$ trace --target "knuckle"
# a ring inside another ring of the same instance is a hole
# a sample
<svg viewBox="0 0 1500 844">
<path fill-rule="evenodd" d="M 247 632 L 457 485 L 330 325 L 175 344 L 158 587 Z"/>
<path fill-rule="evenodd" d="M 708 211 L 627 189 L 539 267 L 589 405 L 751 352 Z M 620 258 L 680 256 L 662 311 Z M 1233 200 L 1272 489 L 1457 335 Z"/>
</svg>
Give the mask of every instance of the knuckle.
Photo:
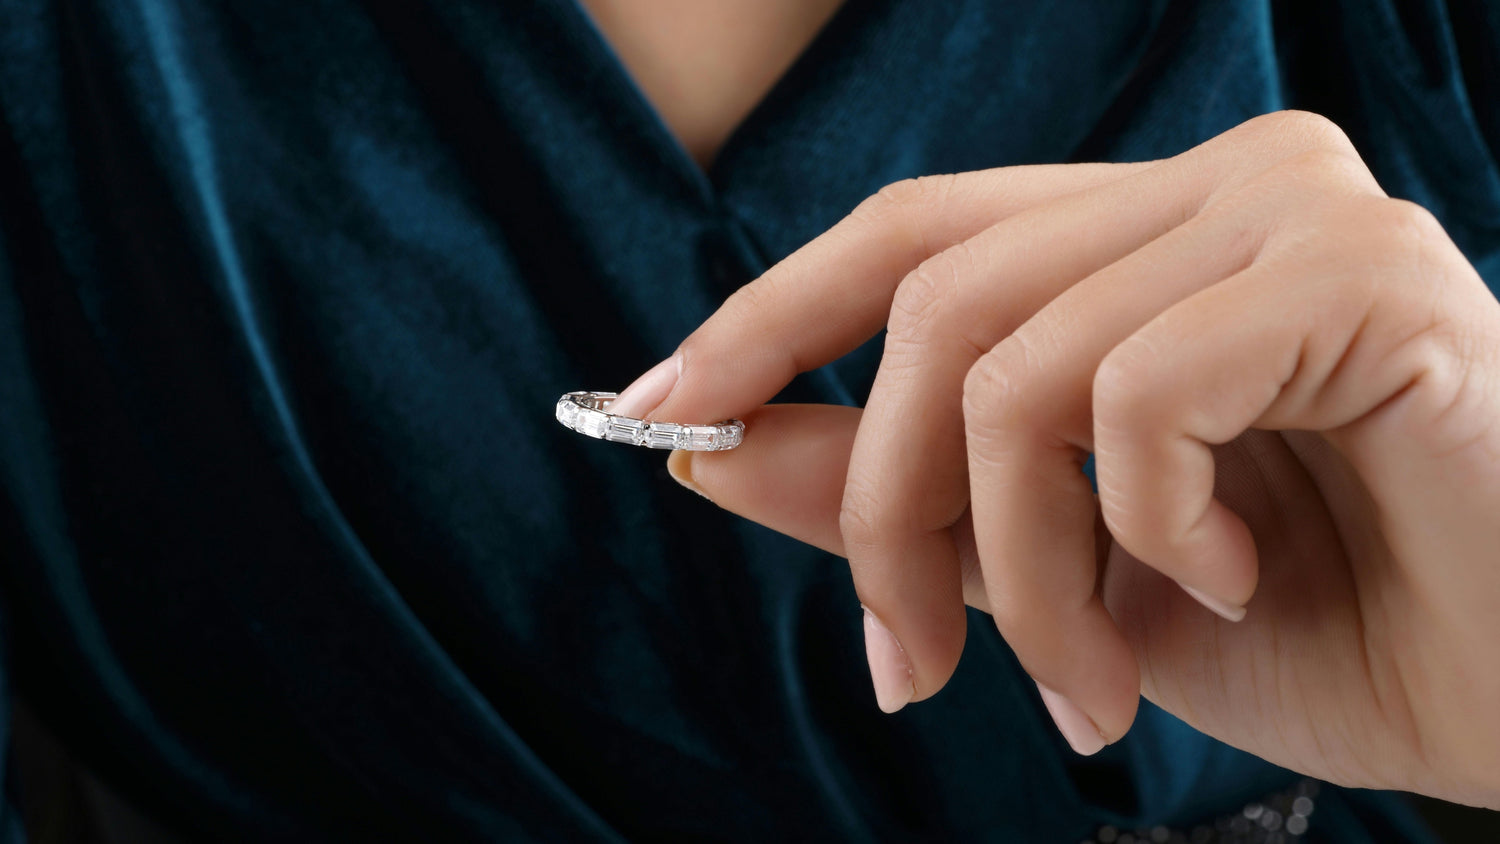
<svg viewBox="0 0 1500 844">
<path fill-rule="evenodd" d="M 845 488 L 839 515 L 839 529 L 845 544 L 846 554 L 852 558 L 879 545 L 883 519 L 880 511 L 882 496 L 867 482 L 851 477 Z"/>
<path fill-rule="evenodd" d="M 1246 123 L 1244 127 L 1256 133 L 1267 133 L 1295 149 L 1324 149 L 1348 156 L 1358 157 L 1354 146 L 1345 132 L 1334 121 L 1317 113 L 1299 110 L 1284 110 L 1260 116 Z"/>
<path fill-rule="evenodd" d="M 1152 376 L 1159 368 L 1162 358 L 1146 334 L 1139 332 L 1126 339 L 1105 355 L 1095 373 L 1092 388 L 1092 398 L 1096 425 L 1114 430 L 1127 430 L 1135 428 L 1155 403 L 1151 394 Z"/>
<path fill-rule="evenodd" d="M 1402 199 L 1381 198 L 1368 203 L 1363 222 L 1366 227 L 1390 248 L 1415 257 L 1427 256 L 1433 251 L 1448 244 L 1449 239 L 1440 222 L 1428 209 L 1414 202 Z"/>
<path fill-rule="evenodd" d="M 1473 359 L 1474 337 L 1452 321 L 1433 318 L 1411 337 L 1403 342 L 1397 352 L 1403 364 L 1411 370 L 1425 374 L 1429 380 L 1429 390 L 1440 387 L 1453 387 L 1453 374 L 1461 370 Z"/>
<path fill-rule="evenodd" d="M 888 184 L 870 195 L 856 205 L 849 215 L 851 219 L 877 225 L 888 222 L 894 218 L 907 218 L 920 203 L 916 197 L 919 189 L 914 178 Z"/>
<path fill-rule="evenodd" d="M 924 212 L 944 201 L 952 188 L 955 176 L 949 175 L 930 175 L 900 180 L 886 185 L 863 201 L 852 211 L 852 216 L 878 222 L 887 222 L 893 219 L 906 220 L 922 216 Z"/>
<path fill-rule="evenodd" d="M 904 242 L 918 254 L 927 255 L 933 251 L 929 246 L 928 226 L 935 210 L 948 201 L 958 179 L 957 175 L 945 174 L 910 178 L 888 184 L 858 204 L 845 220 L 834 230 L 847 237 L 877 237 Z"/>
<path fill-rule="evenodd" d="M 1031 355 L 1025 340 L 1019 335 L 1012 335 L 983 356 L 968 370 L 963 387 L 963 411 L 965 426 L 970 436 L 982 439 L 995 439 L 1023 426 L 1026 418 L 1027 384 L 1032 366 L 1027 362 Z"/>
<path fill-rule="evenodd" d="M 1319 146 L 1302 150 L 1290 156 L 1269 171 L 1268 176 L 1282 183 L 1289 182 L 1297 189 L 1310 188 L 1347 192 L 1351 187 L 1364 194 L 1380 189 L 1360 159 L 1334 149 Z"/>
<path fill-rule="evenodd" d="M 1361 290 L 1374 294 L 1385 300 L 1402 302 L 1408 307 L 1434 307 L 1452 288 L 1440 282 L 1453 268 L 1467 264 L 1437 218 L 1421 205 L 1402 199 L 1370 197 L 1329 209 L 1333 217 L 1325 223 L 1328 231 L 1339 233 L 1333 238 L 1347 247 L 1338 254 L 1362 255 L 1372 271 L 1359 274 L 1351 282 L 1355 288 L 1351 295 Z"/>
<path fill-rule="evenodd" d="M 714 343 L 706 336 L 709 332 L 707 324 L 683 339 L 675 351 L 681 357 L 685 371 L 694 371 L 700 368 L 710 371 L 716 365 L 718 357 Z"/>
<path fill-rule="evenodd" d="M 1349 139 L 1337 125 L 1323 116 L 1307 112 L 1287 111 L 1267 114 L 1251 119 L 1183 156 L 1204 156 L 1216 166 L 1229 168 L 1201 205 L 1199 212 L 1217 207 L 1229 213 L 1264 212 L 1268 205 L 1288 210 L 1302 210 L 1308 205 L 1303 198 L 1310 193 L 1357 194 L 1381 194 L 1378 185 Z"/>
<path fill-rule="evenodd" d="M 919 177 L 904 179 L 885 185 L 859 206 L 867 211 L 881 212 L 896 209 L 906 209 L 923 204 L 927 189 Z"/>
<path fill-rule="evenodd" d="M 1454 268 L 1471 269 L 1435 215 L 1419 204 L 1401 199 L 1381 199 L 1368 202 L 1357 223 L 1365 237 L 1372 239 L 1379 262 L 1392 271 L 1362 277 L 1350 295 L 1365 304 L 1371 294 L 1366 289 L 1372 285 L 1378 288 L 1373 293 L 1390 308 L 1412 319 L 1421 319 L 1424 328 L 1408 346 L 1425 349 L 1434 357 L 1466 357 L 1472 350 L 1471 323 L 1456 304 L 1467 299 L 1451 284 Z"/>
<path fill-rule="evenodd" d="M 1347 219 L 1350 202 L 1384 196 L 1362 161 L 1325 148 L 1304 149 L 1281 159 L 1259 174 L 1211 199 L 1201 212 L 1201 219 L 1228 229 L 1228 251 L 1250 254 L 1252 263 L 1269 250 L 1276 252 L 1326 250 L 1330 236 L 1343 237 L 1358 231 Z"/>
<path fill-rule="evenodd" d="M 877 202 L 884 202 L 887 206 L 909 208 L 913 206 L 924 207 L 941 203 L 947 196 L 952 187 L 954 176 L 950 174 L 922 176 L 900 180 L 886 185 L 874 195 Z"/>
<path fill-rule="evenodd" d="M 891 339 L 900 342 L 917 341 L 933 330 L 947 306 L 956 296 L 961 284 L 961 278 L 971 264 L 967 246 L 960 244 L 926 259 L 900 282 L 893 299 L 888 324 L 888 334 Z"/>
<path fill-rule="evenodd" d="M 1107 531 L 1117 541 L 1128 543 L 1136 550 L 1149 556 L 1141 541 L 1143 535 L 1149 537 L 1151 533 L 1138 530 L 1132 510 L 1125 502 L 1116 478 L 1098 477 L 1100 512 Z M 1096 460 L 1096 476 L 1105 468 L 1103 460 Z"/>
</svg>

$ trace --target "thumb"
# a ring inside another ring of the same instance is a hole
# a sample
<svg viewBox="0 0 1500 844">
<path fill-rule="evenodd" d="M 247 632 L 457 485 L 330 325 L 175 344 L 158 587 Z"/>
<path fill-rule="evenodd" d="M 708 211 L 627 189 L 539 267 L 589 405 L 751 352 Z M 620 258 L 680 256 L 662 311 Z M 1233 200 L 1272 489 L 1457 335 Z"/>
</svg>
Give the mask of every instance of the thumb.
<svg viewBox="0 0 1500 844">
<path fill-rule="evenodd" d="M 862 410 L 846 406 L 779 404 L 766 406 L 744 417 L 747 434 L 743 444 L 733 450 L 716 452 L 674 451 L 667 462 L 672 478 L 726 510 L 843 558 L 846 552 L 838 524 L 848 466 Z M 986 612 L 990 612 L 968 512 L 952 528 L 960 559 L 966 604 Z"/>
<path fill-rule="evenodd" d="M 839 515 L 852 446 L 862 413 L 859 408 L 828 405 L 780 404 L 765 406 L 743 418 L 746 425 L 745 441 L 734 450 L 714 452 L 675 451 L 668 460 L 668 469 L 675 480 L 727 510 L 836 555 L 845 556 L 839 528 Z"/>
</svg>

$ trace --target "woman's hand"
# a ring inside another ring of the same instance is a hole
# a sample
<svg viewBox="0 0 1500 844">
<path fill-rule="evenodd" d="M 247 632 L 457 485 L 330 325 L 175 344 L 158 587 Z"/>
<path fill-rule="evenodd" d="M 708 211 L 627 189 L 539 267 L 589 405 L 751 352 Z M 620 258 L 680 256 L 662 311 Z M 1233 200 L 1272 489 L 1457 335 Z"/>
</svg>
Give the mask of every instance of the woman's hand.
<svg viewBox="0 0 1500 844">
<path fill-rule="evenodd" d="M 657 419 L 700 421 L 746 416 L 750 435 L 736 452 L 673 456 L 673 469 L 723 507 L 848 558 L 866 614 L 867 650 L 879 702 L 888 712 L 937 692 L 954 670 L 965 638 L 964 602 L 991 613 L 1073 747 L 1088 754 L 1125 734 L 1142 694 L 1208 734 L 1276 763 L 1342 784 L 1412 790 L 1470 803 L 1500 806 L 1500 306 L 1434 219 L 1416 205 L 1386 197 L 1339 129 L 1320 117 L 1287 112 L 1257 119 L 1171 160 L 1146 164 L 1019 167 L 895 184 L 735 296 L 616 405 Z M 796 375 L 844 355 L 886 326 L 884 357 L 866 408 L 760 406 Z M 1099 495 L 1079 468 L 1095 453 Z"/>
</svg>

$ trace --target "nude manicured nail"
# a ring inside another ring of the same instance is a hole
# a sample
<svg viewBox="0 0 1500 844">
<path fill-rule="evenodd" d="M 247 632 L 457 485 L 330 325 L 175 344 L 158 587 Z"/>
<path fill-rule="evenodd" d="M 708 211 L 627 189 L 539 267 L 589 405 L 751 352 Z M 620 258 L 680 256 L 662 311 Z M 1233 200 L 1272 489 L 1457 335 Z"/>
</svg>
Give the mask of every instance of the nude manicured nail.
<svg viewBox="0 0 1500 844">
<path fill-rule="evenodd" d="M 903 648 L 888 628 L 868 609 L 868 608 L 864 608 L 864 629 L 868 661 L 878 706 L 884 713 L 893 713 L 901 709 L 915 697 L 915 690 L 911 667 Z"/>
<path fill-rule="evenodd" d="M 705 498 L 710 498 L 696 482 L 692 474 L 691 467 L 693 452 L 682 450 L 675 450 L 669 456 L 667 462 L 668 471 L 672 478 L 684 487 Z"/>
<path fill-rule="evenodd" d="M 1247 610 L 1242 606 L 1235 605 L 1188 586 L 1182 585 L 1183 590 L 1201 604 L 1220 616 L 1232 622 L 1237 622 L 1243 619 Z"/>
<path fill-rule="evenodd" d="M 605 409 L 610 413 L 628 417 L 643 418 L 661 404 L 671 392 L 680 375 L 680 359 L 675 355 L 653 367 L 633 382 Z"/>
<path fill-rule="evenodd" d="M 1092 720 L 1080 709 L 1065 697 L 1038 683 L 1042 701 L 1060 732 L 1076 753 L 1087 756 L 1099 752 L 1108 743 Z"/>
</svg>

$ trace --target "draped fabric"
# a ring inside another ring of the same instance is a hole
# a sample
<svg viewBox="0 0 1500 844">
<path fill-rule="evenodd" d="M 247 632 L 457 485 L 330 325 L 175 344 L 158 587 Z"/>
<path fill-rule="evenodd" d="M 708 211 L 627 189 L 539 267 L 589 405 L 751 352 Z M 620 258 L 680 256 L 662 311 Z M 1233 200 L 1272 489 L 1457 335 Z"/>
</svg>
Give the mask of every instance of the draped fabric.
<svg viewBox="0 0 1500 844">
<path fill-rule="evenodd" d="M 152 818 L 194 840 L 1079 840 L 1102 823 L 1187 825 L 1292 783 L 1294 775 L 1206 738 L 1148 704 L 1128 738 L 1087 760 L 1068 752 L 993 625 L 976 613 L 958 674 L 940 695 L 888 717 L 876 711 L 864 663 L 859 609 L 844 562 L 721 512 L 670 482 L 658 454 L 584 439 L 554 424 L 551 403 L 565 390 L 617 388 L 667 354 L 732 291 L 832 224 L 881 185 L 909 176 L 1016 164 L 1167 157 L 1265 111 L 1298 106 L 1330 115 L 1348 131 L 1387 191 L 1430 207 L 1492 285 L 1500 284 L 1500 11 L 1484 0 L 1036 2 L 850 0 L 702 173 L 668 133 L 579 7 L 565 0 L 0 0 L 0 726 L 18 699 L 103 781 Z M 1325 789 L 1311 840 L 1357 842 L 1420 835 L 1390 797 Z M 879 351 L 870 346 L 791 385 L 786 400 L 860 403 Z M 0 817 L 0 836 L 20 837 L 13 810 Z"/>
</svg>

